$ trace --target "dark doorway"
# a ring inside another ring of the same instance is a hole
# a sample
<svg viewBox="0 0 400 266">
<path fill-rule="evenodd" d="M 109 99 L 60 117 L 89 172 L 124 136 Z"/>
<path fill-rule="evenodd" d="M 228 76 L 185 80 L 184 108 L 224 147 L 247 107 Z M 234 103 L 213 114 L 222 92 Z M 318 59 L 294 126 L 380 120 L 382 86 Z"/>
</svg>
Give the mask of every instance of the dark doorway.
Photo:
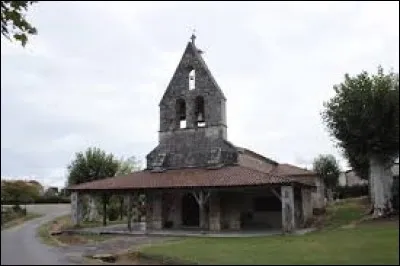
<svg viewBox="0 0 400 266">
<path fill-rule="evenodd" d="M 188 194 L 184 195 L 182 199 L 182 225 L 187 226 L 199 226 L 199 207 L 197 202 L 193 195 L 188 193 Z"/>
</svg>

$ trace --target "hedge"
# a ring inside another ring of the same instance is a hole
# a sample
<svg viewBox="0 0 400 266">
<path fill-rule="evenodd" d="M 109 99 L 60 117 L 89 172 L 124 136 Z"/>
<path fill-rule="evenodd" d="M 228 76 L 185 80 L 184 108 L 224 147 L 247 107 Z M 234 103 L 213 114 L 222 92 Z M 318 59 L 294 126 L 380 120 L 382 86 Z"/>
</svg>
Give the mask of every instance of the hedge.
<svg viewBox="0 0 400 266">
<path fill-rule="evenodd" d="M 27 204 L 63 204 L 70 203 L 70 198 L 68 197 L 61 197 L 55 196 L 51 196 L 49 197 L 40 197 L 36 199 L 29 201 L 26 202 L 24 201 L 17 202 L 12 200 L 5 200 L 0 203 L 3 205 L 11 205 L 22 204 L 20 205 Z"/>
<path fill-rule="evenodd" d="M 337 187 L 335 192 L 336 196 L 336 198 L 341 199 L 352 198 L 364 196 L 368 196 L 369 194 L 369 190 L 368 185 L 356 185 L 354 186 L 346 186 L 340 187 L 342 186 Z"/>
</svg>

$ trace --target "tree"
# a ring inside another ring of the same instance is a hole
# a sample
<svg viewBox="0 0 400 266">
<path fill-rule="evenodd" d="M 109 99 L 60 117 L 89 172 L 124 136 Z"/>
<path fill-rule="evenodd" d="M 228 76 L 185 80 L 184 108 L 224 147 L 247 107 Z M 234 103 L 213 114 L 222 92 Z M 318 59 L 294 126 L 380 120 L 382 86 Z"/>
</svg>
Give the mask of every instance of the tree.
<svg viewBox="0 0 400 266">
<path fill-rule="evenodd" d="M 331 202 L 333 199 L 333 195 L 332 190 L 336 188 L 337 186 L 340 173 L 340 168 L 338 163 L 334 156 L 329 154 L 330 155 L 320 155 L 314 160 L 313 165 L 313 169 L 322 179 L 327 190 L 328 200 Z"/>
<path fill-rule="evenodd" d="M 106 152 L 98 148 L 90 147 L 84 152 L 80 152 L 76 153 L 75 159 L 68 165 L 68 184 L 69 186 L 101 179 L 114 176 L 119 168 L 119 161 L 115 159 L 113 154 L 106 154 Z"/>
<path fill-rule="evenodd" d="M 15 180 L 17 181 L 3 181 L 2 188 L 2 198 L 4 201 L 8 201 L 13 202 L 14 205 L 18 207 L 22 203 L 26 203 L 35 199 L 39 197 L 39 192 L 37 188 L 24 181 L 20 180 Z"/>
<path fill-rule="evenodd" d="M 28 22 L 25 17 L 25 13 L 29 6 L 39 1 L 1 1 L 1 32 L 4 37 L 11 41 L 13 39 L 20 42 L 24 48 L 28 40 L 28 35 L 33 35 L 37 34 L 37 29 Z"/>
<path fill-rule="evenodd" d="M 369 165 L 369 182 L 371 194 L 373 217 L 389 214 L 392 210 L 391 201 L 391 188 L 392 178 L 390 168 L 394 160 L 399 154 L 399 74 L 391 72 L 385 74 L 383 68 L 379 66 L 377 73 L 370 75 L 365 71 L 355 76 L 345 75 L 345 81 L 334 86 L 335 96 L 328 101 L 324 103 L 323 120 L 332 136 L 336 138 L 338 145 L 350 159 L 350 164 L 358 164 L 358 171 L 363 168 L 364 173 L 360 176 L 365 175 L 365 166 Z"/>
<path fill-rule="evenodd" d="M 119 162 L 119 166 L 117 171 L 116 176 L 127 175 L 133 172 L 138 171 L 142 169 L 141 165 L 141 161 L 137 160 L 135 156 L 132 156 L 126 159 L 126 160 L 122 158 Z"/>
<path fill-rule="evenodd" d="M 115 176 L 119 168 L 120 162 L 116 159 L 115 159 L 113 154 L 106 154 L 106 152 L 98 148 L 90 147 L 84 152 L 80 152 L 76 153 L 76 157 L 68 166 L 68 184 L 69 186 L 82 183 L 87 182 L 93 181 Z M 102 196 L 103 210 L 103 224 L 106 225 L 107 207 L 109 200 L 109 195 L 105 194 Z"/>
</svg>

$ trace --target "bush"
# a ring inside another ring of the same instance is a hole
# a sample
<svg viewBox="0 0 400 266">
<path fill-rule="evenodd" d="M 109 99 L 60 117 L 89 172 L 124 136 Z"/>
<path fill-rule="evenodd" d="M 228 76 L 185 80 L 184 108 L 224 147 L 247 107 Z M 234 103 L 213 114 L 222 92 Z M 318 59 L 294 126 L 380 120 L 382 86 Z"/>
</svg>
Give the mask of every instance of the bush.
<svg viewBox="0 0 400 266">
<path fill-rule="evenodd" d="M 11 200 L 6 200 L 1 202 L 1 204 L 7 205 L 11 205 L 30 204 L 63 204 L 70 203 L 70 199 L 69 197 L 51 196 L 45 197 L 47 196 L 42 196 L 30 201 L 22 201 L 18 202 Z"/>
<path fill-rule="evenodd" d="M 109 221 L 116 221 L 119 217 L 119 209 L 114 206 L 110 206 L 107 210 L 107 214 Z"/>
<path fill-rule="evenodd" d="M 336 198 L 340 199 L 353 198 L 357 197 L 368 196 L 369 194 L 369 190 L 368 185 L 357 185 L 355 186 L 349 186 L 337 187 L 335 192 L 336 196 Z"/>
</svg>

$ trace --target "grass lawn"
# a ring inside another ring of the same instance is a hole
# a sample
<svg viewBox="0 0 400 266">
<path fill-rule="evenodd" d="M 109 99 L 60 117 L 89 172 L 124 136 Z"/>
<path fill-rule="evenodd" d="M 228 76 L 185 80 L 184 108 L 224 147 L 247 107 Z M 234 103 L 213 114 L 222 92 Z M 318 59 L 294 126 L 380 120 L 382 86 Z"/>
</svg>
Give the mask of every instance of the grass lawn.
<svg viewBox="0 0 400 266">
<path fill-rule="evenodd" d="M 399 229 L 398 219 L 390 221 L 375 221 L 356 223 L 363 215 L 366 207 L 355 200 L 335 205 L 328 210 L 328 218 L 324 221 L 325 229 L 302 236 L 285 236 L 242 238 L 187 238 L 181 241 L 160 245 L 155 245 L 142 248 L 141 253 L 148 256 L 162 257 L 199 264 L 395 264 L 399 264 Z M 350 223 L 354 226 L 342 227 Z"/>
<path fill-rule="evenodd" d="M 37 233 L 43 242 L 49 245 L 56 246 L 80 244 L 85 244 L 91 242 L 99 242 L 103 241 L 108 240 L 116 236 L 104 235 L 69 235 L 65 234 L 55 235 L 50 235 L 51 231 L 65 230 L 66 229 L 73 228 L 70 215 L 64 215 L 66 216 L 61 216 L 52 221 L 51 221 L 40 226 Z M 101 222 L 90 222 L 81 224 L 80 228 L 101 226 Z M 124 221 L 114 221 L 107 224 L 121 223 Z"/>
<path fill-rule="evenodd" d="M 8 229 L 15 226 L 19 225 L 25 222 L 35 218 L 41 217 L 43 215 L 36 213 L 28 213 L 24 216 L 20 216 L 13 219 L 7 222 L 1 226 L 1 230 Z"/>
</svg>

